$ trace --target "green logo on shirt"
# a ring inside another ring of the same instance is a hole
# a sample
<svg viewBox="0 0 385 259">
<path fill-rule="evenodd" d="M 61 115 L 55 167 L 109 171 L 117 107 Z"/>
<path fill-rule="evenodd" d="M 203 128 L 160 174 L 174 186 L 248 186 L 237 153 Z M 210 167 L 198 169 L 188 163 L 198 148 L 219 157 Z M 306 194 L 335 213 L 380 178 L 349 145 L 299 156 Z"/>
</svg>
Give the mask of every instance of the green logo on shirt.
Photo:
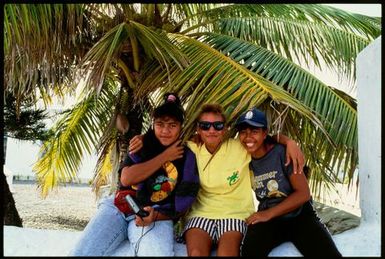
<svg viewBox="0 0 385 259">
<path fill-rule="evenodd" d="M 236 183 L 239 179 L 239 172 L 237 171 L 235 172 L 233 172 L 233 174 L 231 176 L 227 177 L 227 179 L 229 182 L 229 186 L 230 186 Z"/>
</svg>

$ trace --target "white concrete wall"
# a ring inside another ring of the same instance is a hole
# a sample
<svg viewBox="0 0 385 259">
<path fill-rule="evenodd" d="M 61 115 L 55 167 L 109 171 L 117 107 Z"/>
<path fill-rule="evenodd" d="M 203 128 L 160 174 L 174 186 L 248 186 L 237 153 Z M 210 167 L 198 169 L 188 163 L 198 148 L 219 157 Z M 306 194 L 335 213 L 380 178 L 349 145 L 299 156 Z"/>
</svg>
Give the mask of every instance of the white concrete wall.
<svg viewBox="0 0 385 259">
<path fill-rule="evenodd" d="M 358 139 L 359 161 L 360 197 L 360 204 L 362 217 L 362 221 L 372 222 L 380 224 L 381 220 L 381 36 L 358 54 L 357 61 L 357 88 L 358 110 Z"/>
<path fill-rule="evenodd" d="M 357 80 L 358 118 L 358 137 L 360 193 L 361 222 L 358 227 L 333 236 L 335 243 L 344 256 L 381 256 L 381 37 L 379 37 L 359 54 L 357 58 Z"/>
</svg>

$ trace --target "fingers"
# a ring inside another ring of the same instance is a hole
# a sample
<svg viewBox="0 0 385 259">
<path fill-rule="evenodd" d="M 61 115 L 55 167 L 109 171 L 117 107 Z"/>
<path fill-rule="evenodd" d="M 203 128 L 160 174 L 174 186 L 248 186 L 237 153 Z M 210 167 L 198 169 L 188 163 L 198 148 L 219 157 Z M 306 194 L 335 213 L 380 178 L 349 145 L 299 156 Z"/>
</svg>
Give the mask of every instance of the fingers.
<svg viewBox="0 0 385 259">
<path fill-rule="evenodd" d="M 293 168 L 294 172 L 294 174 L 297 174 L 299 172 L 298 169 L 298 164 L 297 159 L 292 159 Z"/>
<path fill-rule="evenodd" d="M 135 218 L 135 225 L 138 226 L 145 226 L 144 221 L 141 217 L 137 216 Z"/>
<path fill-rule="evenodd" d="M 303 169 L 305 165 L 305 159 L 303 155 L 302 155 L 299 160 L 298 166 L 299 168 L 299 172 L 302 173 L 303 171 Z"/>
<path fill-rule="evenodd" d="M 151 214 L 150 215 L 153 213 L 154 209 L 150 206 L 146 206 L 142 208 L 144 209 L 143 210 L 147 211 Z"/>
<path fill-rule="evenodd" d="M 305 164 L 305 162 L 304 157 L 302 153 L 300 153 L 299 155 L 298 153 L 297 159 L 293 159 L 293 169 L 295 174 L 299 174 L 303 173 L 303 168 Z"/>
<path fill-rule="evenodd" d="M 138 216 L 135 217 L 135 222 L 136 226 L 148 226 L 152 221 L 153 223 L 153 217 L 154 211 L 153 207 L 149 206 L 146 206 L 142 209 L 149 212 L 149 215 L 143 218 Z"/>
<path fill-rule="evenodd" d="M 288 166 L 290 164 L 290 160 L 291 160 L 289 155 L 287 151 L 286 154 L 285 166 Z"/>
<path fill-rule="evenodd" d="M 165 153 L 168 160 L 168 161 L 172 161 L 176 159 L 182 158 L 184 153 L 184 147 L 182 146 L 180 146 L 181 140 L 177 140 L 176 142 L 171 145 L 171 146 L 167 148 L 166 153 Z"/>
<path fill-rule="evenodd" d="M 176 147 L 179 146 L 182 140 L 181 139 L 177 139 L 179 140 L 176 140 L 172 146 Z"/>
<path fill-rule="evenodd" d="M 259 221 L 256 219 L 253 218 L 255 217 L 250 217 L 246 220 L 246 224 L 248 225 L 252 225 L 257 223 Z"/>
<path fill-rule="evenodd" d="M 135 153 L 139 151 L 142 147 L 143 145 L 142 136 L 140 135 L 136 135 L 130 140 L 129 145 L 129 153 Z"/>
</svg>

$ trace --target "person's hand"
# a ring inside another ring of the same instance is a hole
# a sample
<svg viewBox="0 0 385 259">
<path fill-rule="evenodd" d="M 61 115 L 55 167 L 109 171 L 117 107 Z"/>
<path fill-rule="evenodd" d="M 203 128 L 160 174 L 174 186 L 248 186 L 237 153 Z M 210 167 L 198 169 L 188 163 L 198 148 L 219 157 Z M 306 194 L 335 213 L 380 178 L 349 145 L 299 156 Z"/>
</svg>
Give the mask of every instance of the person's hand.
<svg viewBox="0 0 385 259">
<path fill-rule="evenodd" d="M 291 161 L 292 162 L 293 168 L 293 173 L 295 174 L 299 174 L 303 172 L 303 168 L 305 163 L 305 158 L 301 150 L 295 141 L 291 140 L 288 140 L 286 146 L 286 157 L 285 166 L 289 165 Z"/>
<path fill-rule="evenodd" d="M 162 154 L 165 159 L 165 163 L 167 161 L 172 161 L 183 157 L 184 149 L 184 147 L 180 145 L 181 141 L 182 140 L 177 140 L 177 141 L 166 149 Z"/>
<path fill-rule="evenodd" d="M 129 145 L 129 149 L 128 149 L 130 154 L 138 152 L 143 146 L 143 135 L 136 135 L 130 140 Z"/>
<path fill-rule="evenodd" d="M 136 227 L 137 226 L 147 226 L 149 225 L 156 220 L 156 216 L 158 212 L 156 212 L 151 206 L 147 206 L 142 209 L 149 212 L 149 215 L 146 217 L 144 217 L 142 218 L 136 215 L 135 220 Z"/>
<path fill-rule="evenodd" d="M 256 224 L 256 223 L 269 221 L 272 217 L 272 216 L 269 210 L 265 210 L 263 211 L 259 211 L 254 213 L 246 219 L 246 223 L 247 225 Z"/>
</svg>

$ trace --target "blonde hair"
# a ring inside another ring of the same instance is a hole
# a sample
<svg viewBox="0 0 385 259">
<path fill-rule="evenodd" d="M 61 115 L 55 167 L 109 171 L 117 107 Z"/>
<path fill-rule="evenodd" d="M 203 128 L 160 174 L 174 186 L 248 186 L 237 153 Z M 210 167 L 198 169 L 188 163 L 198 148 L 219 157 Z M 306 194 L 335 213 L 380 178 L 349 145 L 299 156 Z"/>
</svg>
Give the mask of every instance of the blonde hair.
<svg viewBox="0 0 385 259">
<path fill-rule="evenodd" d="M 221 116 L 224 123 L 226 124 L 226 117 L 222 106 L 214 103 L 215 104 L 204 104 L 201 108 L 196 118 L 196 122 L 198 122 L 204 113 L 211 113 L 216 114 Z"/>
</svg>

